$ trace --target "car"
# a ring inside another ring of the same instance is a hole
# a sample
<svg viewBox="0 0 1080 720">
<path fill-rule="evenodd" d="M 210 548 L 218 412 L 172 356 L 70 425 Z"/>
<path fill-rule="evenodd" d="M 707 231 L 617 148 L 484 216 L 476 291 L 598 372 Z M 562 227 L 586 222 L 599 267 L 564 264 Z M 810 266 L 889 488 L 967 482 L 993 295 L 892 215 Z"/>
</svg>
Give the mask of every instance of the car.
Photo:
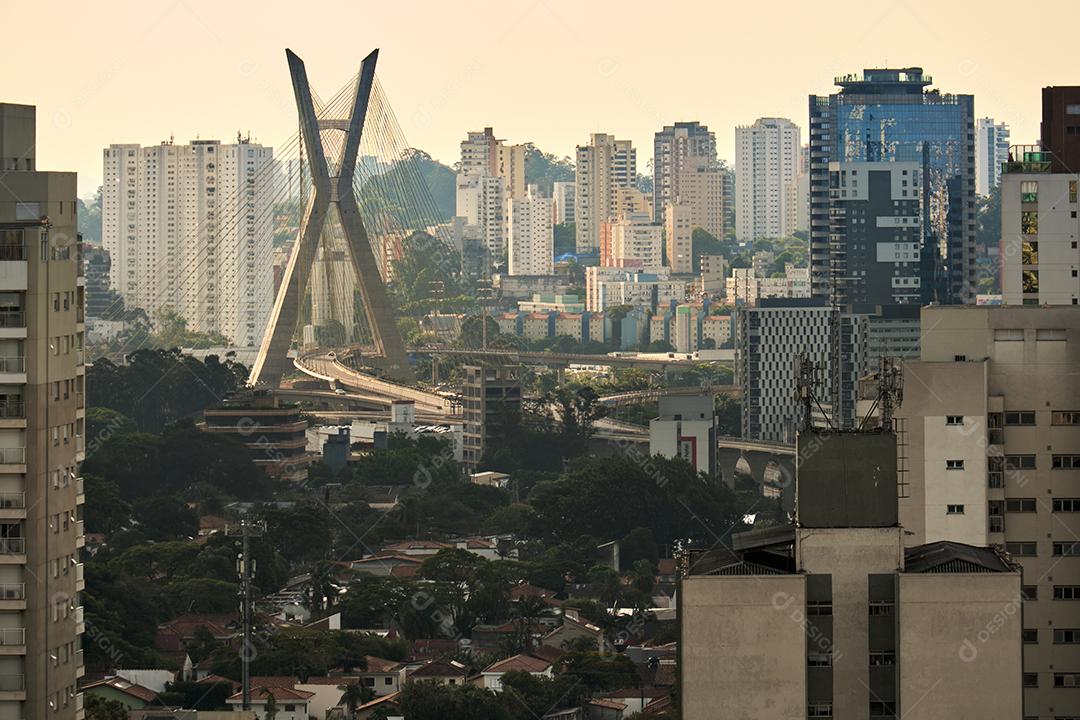
<svg viewBox="0 0 1080 720">
<path fill-rule="evenodd" d="M 343 395 L 348 394 L 346 390 L 341 388 L 337 388 L 333 391 L 338 395 Z"/>
</svg>

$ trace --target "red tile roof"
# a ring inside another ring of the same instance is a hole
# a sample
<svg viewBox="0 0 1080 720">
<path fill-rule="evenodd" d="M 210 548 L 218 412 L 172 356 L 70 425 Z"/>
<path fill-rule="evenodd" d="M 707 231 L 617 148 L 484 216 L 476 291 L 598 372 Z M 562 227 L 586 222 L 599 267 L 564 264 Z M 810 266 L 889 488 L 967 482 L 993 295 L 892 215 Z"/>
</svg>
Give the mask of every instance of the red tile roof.
<svg viewBox="0 0 1080 720">
<path fill-rule="evenodd" d="M 403 665 L 399 662 L 385 659 L 374 656 L 365 656 L 364 659 L 367 673 L 391 673 L 398 672 Z"/>
<path fill-rule="evenodd" d="M 109 688 L 125 694 L 137 699 L 145 703 L 152 703 L 158 700 L 158 694 L 152 690 L 143 686 L 131 683 L 118 677 L 113 677 L 83 686 L 83 691 L 90 690 L 97 688 Z"/>
<path fill-rule="evenodd" d="M 551 668 L 551 661 L 525 654 L 519 654 L 494 663 L 486 668 L 483 672 L 490 673 L 503 673 L 513 671 L 521 671 L 533 673 L 541 673 Z"/>
<path fill-rule="evenodd" d="M 271 694 L 276 701 L 305 701 L 314 696 L 315 693 L 306 691 L 277 686 L 265 687 L 252 687 L 251 696 L 252 701 L 266 701 Z M 243 698 L 243 692 L 239 692 L 229 697 L 227 701 L 241 701 Z"/>
<path fill-rule="evenodd" d="M 465 677 L 467 674 L 467 670 L 464 665 L 455 661 L 443 659 L 439 659 L 430 662 L 412 671 L 407 677 L 412 678 L 437 677 Z"/>
</svg>

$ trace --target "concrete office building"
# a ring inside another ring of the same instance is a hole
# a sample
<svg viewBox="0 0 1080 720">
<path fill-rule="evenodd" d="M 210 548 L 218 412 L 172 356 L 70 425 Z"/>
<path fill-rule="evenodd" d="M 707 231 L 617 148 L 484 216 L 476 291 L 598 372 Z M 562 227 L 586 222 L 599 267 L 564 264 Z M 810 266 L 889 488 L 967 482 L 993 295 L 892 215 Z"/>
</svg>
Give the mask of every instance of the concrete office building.
<svg viewBox="0 0 1080 720">
<path fill-rule="evenodd" d="M 671 458 L 681 457 L 691 464 L 695 470 L 713 479 L 717 476 L 716 455 L 717 427 L 714 398 L 710 395 L 684 397 L 662 395 L 659 399 L 659 415 L 649 423 L 649 454 Z"/>
<path fill-rule="evenodd" d="M 896 438 L 892 433 L 821 433 L 802 431 L 799 436 L 796 515 L 794 524 L 735 534 L 729 546 L 689 556 L 688 568 L 678 587 L 680 703 L 684 720 L 737 717 L 752 720 L 787 718 L 917 718 L 921 720 L 950 720 L 956 717 L 1020 718 L 1025 715 L 1022 690 L 1021 614 L 1017 606 L 1022 577 L 1017 567 L 997 549 L 951 542 L 905 547 L 905 529 L 897 519 Z"/>
<path fill-rule="evenodd" d="M 1080 230 L 1077 173 L 1051 173 L 1053 152 L 1023 146 L 1013 148 L 1014 161 L 1006 163 L 1001 179 L 1001 229 L 1000 262 L 1002 298 L 1005 305 L 1076 305 L 1080 300 L 1080 252 L 1077 246 Z"/>
<path fill-rule="evenodd" d="M 1002 164 L 1009 160 L 1010 136 L 1009 126 L 1004 123 L 998 123 L 992 118 L 978 118 L 976 125 L 976 192 L 981 196 L 987 196 L 1000 182 Z"/>
<path fill-rule="evenodd" d="M 1080 485 L 1080 386 L 1075 369 L 1080 366 L 1080 307 L 927 307 L 922 310 L 923 337 L 920 360 L 904 362 L 904 399 L 897 413 L 901 458 L 907 471 L 902 474 L 900 516 L 910 544 L 950 540 L 1002 546 L 1023 566 L 1023 591 L 1025 716 L 1042 720 L 1080 716 L 1080 547 Z"/>
<path fill-rule="evenodd" d="M 693 214 L 690 205 L 681 203 L 669 203 L 666 207 L 664 213 L 664 235 L 666 263 L 673 273 L 679 275 L 693 273 L 692 240 L 692 233 L 693 229 L 692 218 Z"/>
<path fill-rule="evenodd" d="M 764 238 L 777 238 L 791 235 L 796 229 L 798 221 L 798 177 L 801 151 L 800 128 L 786 118 L 760 118 L 751 126 L 736 127 L 736 234 L 741 243 Z"/>
<path fill-rule="evenodd" d="M 862 162 L 902 162 L 919 164 L 922 170 L 923 246 L 921 250 L 923 302 L 973 303 L 977 286 L 975 260 L 975 136 L 973 96 L 945 94 L 927 88 L 933 81 L 919 67 L 865 69 L 861 75 L 848 75 L 834 79 L 841 91 L 827 96 L 809 96 L 810 133 L 810 260 L 814 297 L 831 298 L 835 252 L 846 252 L 848 260 L 857 252 L 834 237 L 830 220 L 831 163 Z"/>
<path fill-rule="evenodd" d="M 518 375 L 519 367 L 501 366 L 463 366 L 464 378 L 462 394 L 463 440 L 463 463 L 468 470 L 474 470 L 481 460 L 487 448 L 497 443 L 505 431 L 505 423 L 521 413 L 521 387 Z"/>
<path fill-rule="evenodd" d="M 682 195 L 681 181 L 684 169 L 693 162 L 715 162 L 717 157 L 715 134 L 699 122 L 677 122 L 673 125 L 665 127 L 654 135 L 653 174 L 653 206 L 660 211 L 669 203 L 677 201 Z"/>
<path fill-rule="evenodd" d="M 77 235 L 76 173 L 37 171 L 35 107 L 0 103 L 0 294 L 4 301 L 0 316 L 0 557 L 0 719 L 55 718 L 78 720 L 83 717 L 83 697 L 76 686 L 84 673 L 82 643 L 84 577 L 78 553 L 83 546 L 83 484 L 78 472 L 85 453 L 84 320 L 84 286 Z"/>
<path fill-rule="evenodd" d="M 102 244 L 111 256 L 110 286 L 123 297 L 127 306 L 142 308 L 153 321 L 161 312 L 175 312 L 186 320 L 190 330 L 224 336 L 237 347 L 256 347 L 261 343 L 273 302 L 273 216 L 270 206 L 281 181 L 272 149 L 243 139 L 233 145 L 214 140 L 194 140 L 183 146 L 167 141 L 155 146 L 113 144 L 103 151 Z"/>
<path fill-rule="evenodd" d="M 553 185 L 552 207 L 554 224 L 563 224 L 575 222 L 575 206 L 576 184 L 571 181 L 555 181 Z"/>
<path fill-rule="evenodd" d="M 537 185 L 529 185 L 525 198 L 508 198 L 506 221 L 508 233 L 508 275 L 552 275 L 554 266 L 553 248 L 552 199 L 541 197 Z"/>
<path fill-rule="evenodd" d="M 829 164 L 830 184 L 829 197 L 831 303 L 837 306 L 849 304 L 919 304 L 923 298 L 921 256 L 924 239 L 923 223 L 921 163 L 911 162 L 834 162 Z"/>
<path fill-rule="evenodd" d="M 580 253 L 596 253 L 600 248 L 601 223 L 617 220 L 618 215 L 618 189 L 623 188 L 633 188 L 636 181 L 636 152 L 629 140 L 616 140 L 613 136 L 605 134 L 592 134 L 588 145 L 578 146 L 576 150 L 575 213 L 576 251 Z"/>
<path fill-rule="evenodd" d="M 736 380 L 742 389 L 742 430 L 744 438 L 792 443 L 800 421 L 800 409 L 795 396 L 797 372 L 797 358 L 801 352 L 823 369 L 829 368 L 832 309 L 822 302 L 809 299 L 762 299 L 757 306 L 739 309 L 736 316 Z M 823 378 L 822 397 L 829 397 L 831 393 L 830 379 L 825 371 Z"/>
</svg>

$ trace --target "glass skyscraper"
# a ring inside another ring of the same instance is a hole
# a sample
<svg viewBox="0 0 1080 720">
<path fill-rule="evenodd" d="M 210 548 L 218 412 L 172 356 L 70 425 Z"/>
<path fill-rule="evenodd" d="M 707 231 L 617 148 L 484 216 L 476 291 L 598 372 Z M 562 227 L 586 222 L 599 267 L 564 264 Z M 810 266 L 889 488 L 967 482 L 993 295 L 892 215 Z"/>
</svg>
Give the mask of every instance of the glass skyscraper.
<svg viewBox="0 0 1080 720">
<path fill-rule="evenodd" d="M 830 232 L 830 162 L 917 163 L 921 169 L 920 213 L 923 235 L 919 269 L 922 302 L 966 303 L 975 301 L 975 149 L 973 96 L 944 94 L 926 88 L 933 81 L 918 68 L 864 70 L 862 75 L 835 78 L 840 91 L 828 96 L 810 96 L 810 204 L 811 279 L 813 296 L 829 298 L 833 280 L 833 253 L 875 253 L 876 247 L 848 247 L 847 238 Z M 860 282 L 860 278 L 842 278 L 849 284 Z"/>
</svg>

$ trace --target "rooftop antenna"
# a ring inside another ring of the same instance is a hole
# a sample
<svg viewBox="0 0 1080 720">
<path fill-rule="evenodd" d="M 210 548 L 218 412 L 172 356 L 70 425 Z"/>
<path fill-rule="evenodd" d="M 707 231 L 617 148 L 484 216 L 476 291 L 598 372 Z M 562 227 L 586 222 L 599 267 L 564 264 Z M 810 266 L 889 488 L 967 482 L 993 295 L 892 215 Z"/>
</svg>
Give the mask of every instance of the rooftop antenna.
<svg viewBox="0 0 1080 720">
<path fill-rule="evenodd" d="M 829 415 L 821 405 L 818 391 L 822 384 L 823 367 L 815 362 L 804 351 L 796 356 L 796 379 L 797 383 L 796 398 L 803 408 L 801 430 L 813 430 L 813 409 L 815 404 L 824 418 L 830 430 L 835 429 Z"/>
</svg>

